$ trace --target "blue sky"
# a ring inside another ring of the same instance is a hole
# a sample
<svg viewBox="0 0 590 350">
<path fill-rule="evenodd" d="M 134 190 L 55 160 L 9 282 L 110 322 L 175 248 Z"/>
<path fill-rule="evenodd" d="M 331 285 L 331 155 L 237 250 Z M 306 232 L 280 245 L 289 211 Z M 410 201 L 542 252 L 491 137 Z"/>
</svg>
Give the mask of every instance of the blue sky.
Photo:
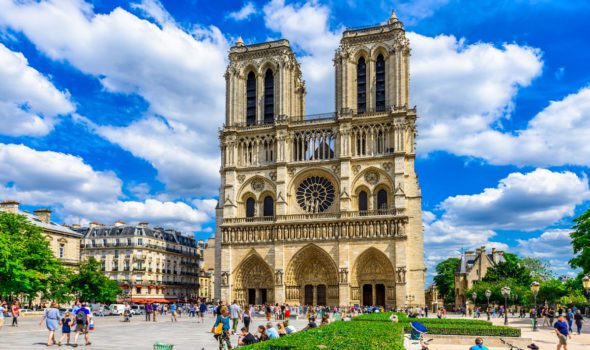
<svg viewBox="0 0 590 350">
<path fill-rule="evenodd" d="M 422 186 L 427 264 L 431 273 L 435 262 L 464 250 L 486 245 L 546 259 L 559 274 L 571 273 L 565 262 L 572 256 L 568 235 L 572 217 L 589 208 L 590 192 L 587 175 L 590 158 L 590 44 L 586 18 L 590 18 L 590 4 L 586 1 L 482 1 L 434 0 L 404 1 L 159 1 L 20 1 L 0 0 L 0 199 L 18 199 L 25 209 L 52 207 L 59 222 L 74 223 L 127 221 L 169 226 L 207 238 L 213 230 L 219 168 L 217 130 L 224 118 L 224 75 L 228 49 L 239 35 L 247 44 L 283 37 L 289 39 L 299 59 L 308 88 L 307 113 L 331 112 L 334 104 L 333 56 L 343 28 L 384 22 L 393 8 L 405 25 L 411 45 L 411 101 L 418 107 L 419 127 L 417 169 Z"/>
</svg>

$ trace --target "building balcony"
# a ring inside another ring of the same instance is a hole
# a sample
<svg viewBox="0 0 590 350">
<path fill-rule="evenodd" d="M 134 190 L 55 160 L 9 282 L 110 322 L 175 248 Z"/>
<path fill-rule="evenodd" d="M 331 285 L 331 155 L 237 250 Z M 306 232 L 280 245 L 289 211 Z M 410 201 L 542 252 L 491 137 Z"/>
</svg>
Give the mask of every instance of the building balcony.
<svg viewBox="0 0 590 350">
<path fill-rule="evenodd" d="M 334 213 L 309 213 L 293 214 L 270 216 L 253 217 L 225 218 L 223 220 L 223 225 L 233 225 L 237 224 L 241 225 L 246 224 L 257 224 L 299 221 L 313 221 L 322 220 L 327 221 L 345 219 L 371 219 L 380 218 L 384 216 L 388 216 L 405 217 L 405 209 L 383 209 L 381 210 L 355 211 L 345 211 Z"/>
</svg>

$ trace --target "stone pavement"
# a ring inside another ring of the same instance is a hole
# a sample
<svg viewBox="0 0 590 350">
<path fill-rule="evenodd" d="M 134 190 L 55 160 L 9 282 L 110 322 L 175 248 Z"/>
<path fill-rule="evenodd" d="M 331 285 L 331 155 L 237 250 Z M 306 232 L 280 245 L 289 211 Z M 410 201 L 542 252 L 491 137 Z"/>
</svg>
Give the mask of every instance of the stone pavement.
<svg viewBox="0 0 590 350">
<path fill-rule="evenodd" d="M 169 316 L 163 316 L 157 319 L 157 322 L 144 322 L 144 316 L 133 316 L 131 323 L 121 322 L 122 318 L 114 316 L 104 317 L 95 317 L 95 330 L 90 332 L 91 346 L 83 346 L 84 342 L 82 337 L 78 338 L 79 348 L 88 350 L 153 349 L 153 344 L 159 342 L 174 344 L 174 350 L 189 350 L 216 349 L 217 344 L 210 331 L 214 321 L 213 317 L 209 315 L 205 319 L 205 323 L 198 323 L 193 319 L 184 316 L 176 323 L 171 323 Z M 19 327 L 4 326 L 0 333 L 0 350 L 25 350 L 47 348 L 46 344 L 48 333 L 44 325 L 39 326 L 40 317 L 19 318 Z M 299 330 L 308 323 L 304 320 L 289 321 Z M 266 319 L 254 317 L 251 328 L 266 323 Z M 232 343 L 237 346 L 237 336 L 232 336 Z M 61 329 L 56 334 L 56 341 L 61 335 Z M 60 349 L 74 349 L 64 345 Z"/>
</svg>

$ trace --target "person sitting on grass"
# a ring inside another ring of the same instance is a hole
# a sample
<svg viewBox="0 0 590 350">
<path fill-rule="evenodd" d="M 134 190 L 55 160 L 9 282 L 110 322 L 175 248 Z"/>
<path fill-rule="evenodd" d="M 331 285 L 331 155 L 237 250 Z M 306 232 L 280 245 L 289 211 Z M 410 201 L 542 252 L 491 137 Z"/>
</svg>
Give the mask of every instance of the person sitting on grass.
<svg viewBox="0 0 590 350">
<path fill-rule="evenodd" d="M 289 320 L 285 320 L 283 323 L 285 327 L 286 334 L 291 334 L 296 332 L 297 331 L 295 327 L 294 326 L 289 324 Z"/>
<path fill-rule="evenodd" d="M 277 329 L 274 327 L 273 326 L 271 322 L 268 322 L 266 326 L 266 333 L 269 339 L 275 339 L 280 337 L 280 336 Z"/>
<path fill-rule="evenodd" d="M 238 345 L 240 346 L 244 346 L 252 344 L 259 342 L 258 341 L 249 331 L 247 327 L 242 327 L 241 330 L 240 336 L 238 339 Z"/>
<path fill-rule="evenodd" d="M 262 325 L 259 325 L 258 328 L 259 335 L 258 337 L 258 341 L 260 341 L 260 342 L 268 340 L 269 338 L 266 332 L 266 328 Z"/>
<path fill-rule="evenodd" d="M 316 321 L 315 323 L 315 318 L 314 316 L 310 316 L 309 319 L 307 326 L 302 330 L 305 331 L 312 328 L 316 328 L 317 326 Z"/>
<path fill-rule="evenodd" d="M 490 350 L 485 346 L 483 344 L 483 340 L 481 337 L 477 337 L 475 340 L 475 345 L 469 348 L 471 349 L 468 350 Z"/>
</svg>

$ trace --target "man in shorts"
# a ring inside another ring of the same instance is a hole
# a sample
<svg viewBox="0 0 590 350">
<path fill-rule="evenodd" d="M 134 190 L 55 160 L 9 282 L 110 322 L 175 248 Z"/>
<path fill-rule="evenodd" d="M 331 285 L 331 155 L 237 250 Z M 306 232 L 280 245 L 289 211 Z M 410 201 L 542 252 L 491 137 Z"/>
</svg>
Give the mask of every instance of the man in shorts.
<svg viewBox="0 0 590 350">
<path fill-rule="evenodd" d="M 565 319 L 564 315 L 559 315 L 558 320 L 554 325 L 555 332 L 558 338 L 557 350 L 564 349 L 562 350 L 567 350 L 567 342 L 568 338 L 571 339 L 571 335 L 569 330 L 569 326 Z"/>
<path fill-rule="evenodd" d="M 78 309 L 74 315 L 75 322 L 76 326 L 76 334 L 74 338 L 74 342 L 73 346 L 76 347 L 78 346 L 78 338 L 80 334 L 84 334 L 85 341 L 85 345 L 90 345 L 88 329 L 90 322 L 90 311 L 85 304 L 81 304 L 83 305 Z"/>
</svg>

